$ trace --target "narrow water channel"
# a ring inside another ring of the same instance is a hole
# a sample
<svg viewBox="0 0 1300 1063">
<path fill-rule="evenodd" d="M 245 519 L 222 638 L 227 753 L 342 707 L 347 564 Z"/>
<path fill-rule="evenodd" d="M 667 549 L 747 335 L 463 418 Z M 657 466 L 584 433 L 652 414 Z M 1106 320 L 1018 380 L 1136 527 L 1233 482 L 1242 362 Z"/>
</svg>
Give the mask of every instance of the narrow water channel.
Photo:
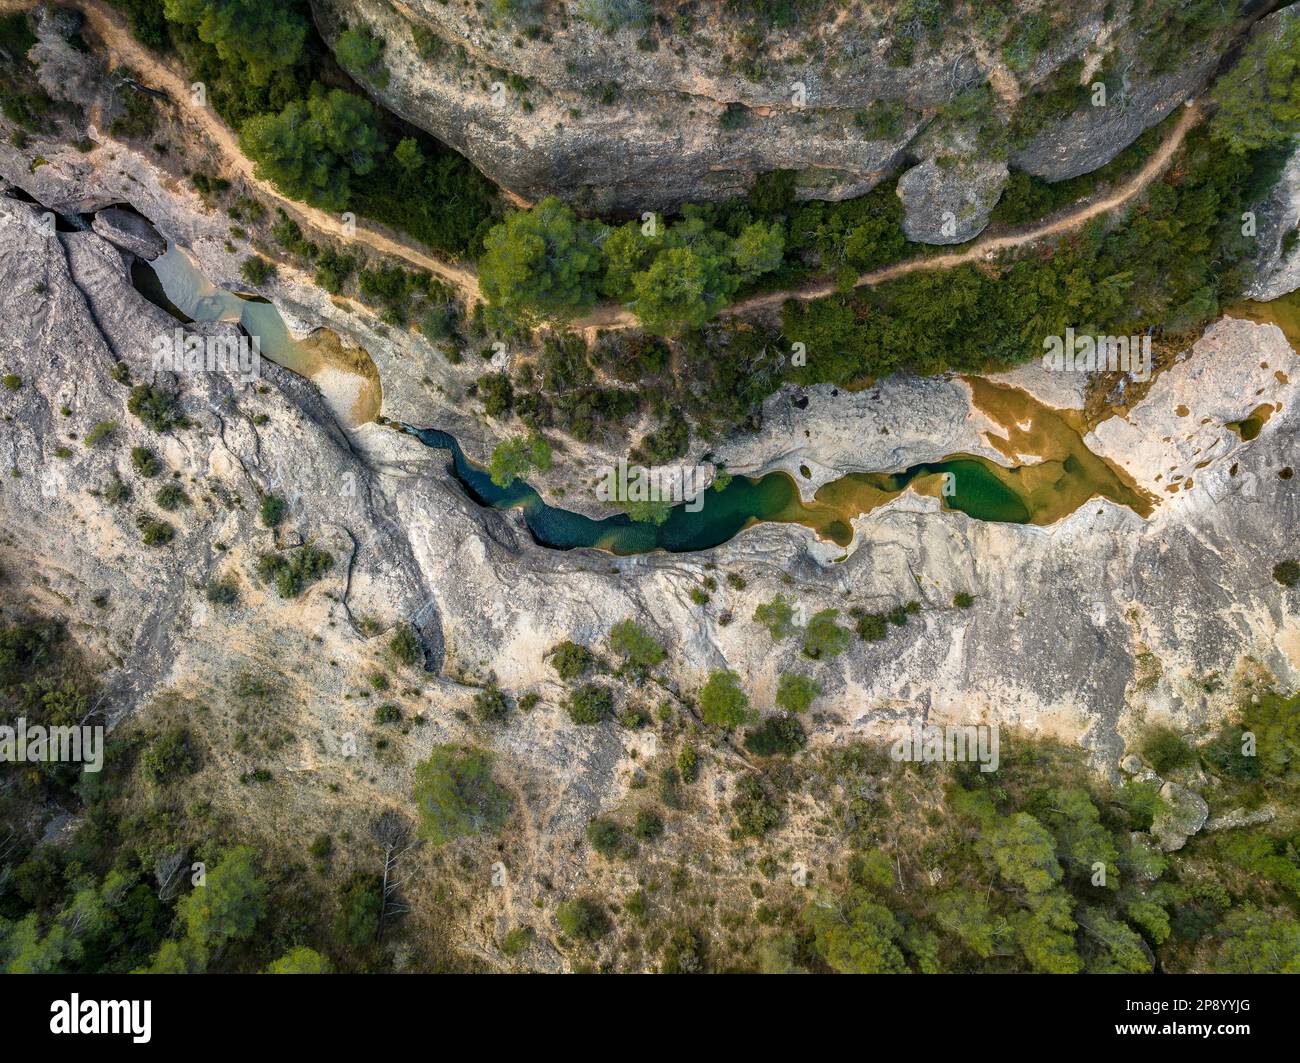
<svg viewBox="0 0 1300 1063">
<path fill-rule="evenodd" d="M 736 475 L 721 490 L 707 489 L 700 507 L 675 506 L 661 525 L 633 521 L 623 513 L 597 520 L 547 503 L 522 479 L 503 489 L 493 483 L 486 469 L 469 461 L 452 435 L 433 428 L 410 428 L 425 445 L 451 453 L 449 469 L 475 503 L 499 509 L 519 508 L 538 544 L 555 549 L 596 548 L 624 556 L 652 551 L 687 552 L 717 547 L 756 522 L 800 523 L 824 539 L 846 548 L 853 538 L 851 520 L 910 490 L 939 497 L 944 507 L 981 521 L 1050 524 L 1098 495 L 1147 516 L 1154 503 L 1125 476 L 1085 447 L 1081 426 L 1071 420 L 1070 411 L 1052 410 L 1022 391 L 978 378 L 966 378 L 976 407 L 1002 429 L 987 441 L 1011 463 L 1005 466 L 980 455 L 959 454 L 895 472 L 852 473 L 822 486 L 811 503 L 802 502 L 796 482 L 783 471 L 756 477 Z M 380 384 L 370 359 L 345 350 L 325 328 L 305 340 L 295 340 L 272 303 L 219 289 L 208 282 L 181 249 L 173 247 L 152 264 L 138 263 L 132 277 L 142 294 L 184 321 L 239 321 L 251 335 L 260 335 L 263 355 L 295 372 L 319 381 L 323 373 L 355 374 L 349 421 L 358 425 L 379 413 Z"/>
</svg>

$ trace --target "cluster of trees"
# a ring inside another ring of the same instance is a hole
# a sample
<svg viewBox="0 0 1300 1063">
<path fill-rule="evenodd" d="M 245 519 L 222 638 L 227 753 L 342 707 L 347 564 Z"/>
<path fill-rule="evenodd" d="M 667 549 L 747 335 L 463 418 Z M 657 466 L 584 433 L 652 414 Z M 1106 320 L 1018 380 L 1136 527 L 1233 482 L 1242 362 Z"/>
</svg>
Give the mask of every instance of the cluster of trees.
<svg viewBox="0 0 1300 1063">
<path fill-rule="evenodd" d="M 1300 18 L 1283 18 L 1275 32 L 1253 34 L 1240 59 L 1228 73 L 1215 83 L 1212 97 L 1218 109 L 1212 120 L 1213 134 L 1232 151 L 1239 154 L 1271 147 L 1296 135 L 1300 130 Z"/>
<path fill-rule="evenodd" d="M 741 284 L 781 265 L 785 236 L 774 226 L 754 221 L 733 235 L 712 226 L 702 211 L 687 207 L 681 220 L 669 226 L 658 215 L 614 229 L 581 218 L 554 197 L 548 197 L 528 211 L 514 211 L 488 233 L 479 263 L 480 283 L 490 305 L 511 319 L 567 318 L 591 307 L 601 295 L 629 303 L 649 332 L 672 335 L 704 323 L 734 296 Z"/>
<path fill-rule="evenodd" d="M 1251 246 L 1240 230 L 1240 212 L 1267 190 L 1267 174 L 1276 172 L 1277 156 L 1225 154 L 1206 132 L 1198 130 L 1188 136 L 1181 165 L 1170 175 L 1152 185 L 1124 223 L 1108 231 L 1103 221 L 1093 222 L 1074 239 L 1053 248 L 1051 255 L 1003 262 L 994 272 L 968 265 L 940 272 L 918 272 L 876 288 L 807 303 L 788 303 L 782 317 L 785 338 L 806 345 L 806 365 L 791 365 L 790 377 L 803 383 L 860 381 L 905 370 L 928 374 L 951 369 L 976 372 L 1013 365 L 1040 354 L 1042 337 L 1062 334 L 1067 326 L 1114 334 L 1135 334 L 1154 327 L 1181 333 L 1195 328 L 1218 312 L 1221 300 L 1242 290 Z"/>
<path fill-rule="evenodd" d="M 628 305 L 651 335 L 676 336 L 705 324 L 740 293 L 759 285 L 785 284 L 815 269 L 838 274 L 848 283 L 860 273 L 903 256 L 909 245 L 901 230 L 902 206 L 890 189 L 882 187 L 851 201 L 795 203 L 795 173 L 779 171 L 761 176 L 748 197 L 713 206 L 686 205 L 674 222 L 653 213 L 615 228 L 580 216 L 551 196 L 529 210 L 511 212 L 488 235 L 479 265 L 480 281 L 491 306 L 503 320 L 530 322 L 578 315 L 603 297 Z"/>
<path fill-rule="evenodd" d="M 102 772 L 84 774 L 78 765 L 0 763 L 0 911 L 0 971 L 11 973 L 260 971 L 294 973 L 381 969 L 385 921 L 402 913 L 397 865 L 415 841 L 413 822 L 396 810 L 384 811 L 368 824 L 372 864 L 333 882 L 332 836 L 320 833 L 295 861 L 293 851 L 275 853 L 238 841 L 241 832 L 215 812 L 191 782 L 208 760 L 203 743 L 177 712 L 160 732 L 133 725 L 113 731 L 105 748 Z M 95 706 L 95 689 L 79 651 L 58 623 L 40 619 L 0 625 L 0 722 L 19 712 L 34 724 L 85 723 Z M 415 794 L 423 835 L 436 842 L 498 825 L 509 799 L 470 751 L 438 746 L 420 770 Z M 77 813 L 77 829 L 65 844 L 43 845 L 30 827 L 45 821 L 53 804 Z M 414 666 L 420 657 L 419 638 L 408 625 L 396 629 L 388 649 L 397 662 Z M 273 691 L 260 677 L 240 676 L 235 692 L 263 698 Z"/>
<path fill-rule="evenodd" d="M 929 838 L 922 861 L 900 827 L 851 806 L 841 825 L 857 849 L 849 864 L 847 889 L 816 892 L 797 929 L 780 933 L 763 951 L 765 970 L 820 969 L 859 973 L 1028 970 L 1055 973 L 1142 973 L 1154 969 L 1300 973 L 1300 872 L 1285 824 L 1266 833 L 1243 829 L 1195 837 L 1178 854 L 1162 854 L 1146 834 L 1161 808 L 1157 782 L 1103 783 L 1085 769 L 1079 752 L 1052 744 L 1018 741 L 993 777 L 959 765 L 949 775 L 939 836 Z M 1148 736 L 1144 749 L 1160 750 L 1164 771 L 1209 772 L 1226 788 L 1225 805 L 1271 800 L 1284 808 L 1298 781 L 1288 762 L 1300 747 L 1300 698 L 1269 693 L 1245 707 L 1243 719 L 1197 750 L 1185 745 L 1172 761 L 1168 735 Z M 830 754 L 826 772 L 848 791 L 858 777 L 881 780 L 896 800 L 914 800 L 926 781 L 863 746 Z M 1243 755 L 1242 736 L 1249 733 L 1259 741 L 1259 756 Z"/>
<path fill-rule="evenodd" d="M 428 135 L 375 108 L 363 95 L 335 87 L 343 77 L 316 32 L 306 0 L 270 6 L 251 0 L 117 0 L 129 16 L 136 36 L 153 49 L 176 52 L 193 80 L 203 82 L 210 103 L 229 124 L 240 131 L 241 146 L 263 175 L 289 196 L 331 211 L 351 210 L 403 230 L 434 247 L 456 255 L 476 255 L 495 212 L 495 189 L 467 160 Z M 386 79 L 379 42 L 366 26 L 345 29 L 339 43 L 339 62 L 348 70 L 381 86 Z"/>
</svg>

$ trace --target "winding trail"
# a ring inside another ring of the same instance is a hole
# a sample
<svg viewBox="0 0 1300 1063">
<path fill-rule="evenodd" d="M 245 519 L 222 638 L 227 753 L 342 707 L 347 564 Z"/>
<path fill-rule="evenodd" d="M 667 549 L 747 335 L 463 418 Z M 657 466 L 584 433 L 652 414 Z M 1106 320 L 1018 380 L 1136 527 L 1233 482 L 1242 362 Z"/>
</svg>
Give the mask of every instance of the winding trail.
<svg viewBox="0 0 1300 1063">
<path fill-rule="evenodd" d="M 859 275 L 854 287 L 875 286 L 918 271 L 936 269 L 949 269 L 964 264 L 988 259 L 1003 251 L 1076 230 L 1092 219 L 1121 207 L 1140 193 L 1167 167 L 1188 133 L 1202 117 L 1201 106 L 1190 100 L 1174 128 L 1138 172 L 1119 188 L 1103 198 L 1084 204 L 1054 220 L 1003 235 L 977 240 L 962 251 L 911 259 Z M 810 300 L 834 294 L 838 289 L 833 281 L 816 280 L 794 289 L 761 294 L 733 304 L 722 311 L 723 315 L 738 315 L 779 306 L 789 299 Z"/>
<path fill-rule="evenodd" d="M 215 146 L 228 175 L 233 174 L 276 203 L 300 223 L 327 235 L 340 235 L 341 218 L 287 197 L 268 181 L 255 177 L 254 164 L 241 152 L 237 136 L 210 107 L 196 103 L 183 72 L 136 41 L 124 16 L 102 0 L 68 0 L 67 6 L 78 9 L 106 48 L 109 68 L 126 65 L 167 94 L 173 107 Z M 977 240 L 962 251 L 914 258 L 859 275 L 854 287 L 872 287 L 917 271 L 946 269 L 989 259 L 1000 252 L 1068 233 L 1132 200 L 1163 172 L 1203 113 L 1198 104 L 1191 100 L 1170 133 L 1137 173 L 1104 198 L 1085 203 L 1055 219 L 1003 235 Z M 350 240 L 423 269 L 456 288 L 470 307 L 484 299 L 474 269 L 436 256 L 418 244 L 387 229 L 358 220 Z M 774 309 L 790 299 L 807 301 L 834 294 L 838 290 L 834 280 L 816 279 L 794 288 L 758 294 L 724 308 L 720 316 L 734 317 Z M 584 332 L 638 327 L 638 320 L 631 311 L 617 304 L 603 304 L 571 324 Z M 32 0 L 0 0 L 0 14 L 32 10 Z"/>
<path fill-rule="evenodd" d="M 121 65 L 130 67 L 145 85 L 165 92 L 181 117 L 203 134 L 216 148 L 226 176 L 236 176 L 285 209 L 290 216 L 321 233 L 338 237 L 341 233 L 342 218 L 285 196 L 273 184 L 255 176 L 253 162 L 242 153 L 236 133 L 225 124 L 213 108 L 195 102 L 189 83 L 179 68 L 155 54 L 135 39 L 124 16 L 102 0 L 71 0 L 65 5 L 80 11 L 106 50 L 109 70 Z M 383 254 L 400 258 L 435 275 L 456 288 L 471 306 L 482 299 L 475 271 L 439 258 L 406 239 L 358 219 L 351 240 L 359 242 Z M 36 6 L 31 0 L 0 0 L 0 13 L 26 12 Z"/>
</svg>

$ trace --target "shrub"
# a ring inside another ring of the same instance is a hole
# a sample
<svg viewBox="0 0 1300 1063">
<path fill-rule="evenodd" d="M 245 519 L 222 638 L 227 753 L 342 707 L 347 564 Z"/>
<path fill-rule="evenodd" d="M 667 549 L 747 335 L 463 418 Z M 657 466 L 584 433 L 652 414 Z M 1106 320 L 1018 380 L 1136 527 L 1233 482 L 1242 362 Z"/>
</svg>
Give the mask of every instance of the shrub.
<svg viewBox="0 0 1300 1063">
<path fill-rule="evenodd" d="M 837 656 L 847 648 L 850 640 L 850 632 L 834 622 L 839 612 L 834 609 L 827 609 L 818 612 L 811 618 L 805 631 L 802 652 L 804 656 L 814 659 L 831 658 Z"/>
<path fill-rule="evenodd" d="M 587 898 L 577 898 L 559 904 L 556 909 L 555 920 L 562 934 L 574 940 L 590 942 L 595 941 L 609 933 L 612 928 L 612 924 L 601 906 L 596 902 Z"/>
<path fill-rule="evenodd" d="M 638 811 L 632 831 L 636 837 L 644 841 L 651 841 L 662 835 L 664 828 L 662 819 L 654 810 L 645 809 Z"/>
<path fill-rule="evenodd" d="M 187 729 L 178 725 L 165 730 L 152 741 L 141 756 L 141 768 L 146 777 L 158 784 L 168 783 L 178 776 L 192 774 L 198 770 L 199 760 L 193 737 Z"/>
<path fill-rule="evenodd" d="M 151 478 L 158 475 L 161 470 L 161 464 L 152 451 L 146 448 L 136 447 L 131 450 L 131 462 L 139 475 L 145 478 Z"/>
<path fill-rule="evenodd" d="M 187 427 L 188 421 L 177 409 L 177 396 L 173 393 L 157 387 L 142 384 L 134 386 L 129 395 L 127 405 L 128 411 L 138 418 L 149 428 L 158 432 L 165 432 L 175 427 Z"/>
<path fill-rule="evenodd" d="M 131 490 L 115 472 L 112 477 L 102 490 L 102 494 L 105 500 L 111 504 L 118 504 L 128 501 L 132 496 Z"/>
<path fill-rule="evenodd" d="M 282 522 L 288 507 L 284 499 L 273 493 L 262 494 L 259 510 L 261 521 L 266 528 L 275 528 Z"/>
<path fill-rule="evenodd" d="M 746 775 L 739 780 L 736 787 L 736 795 L 730 804 L 737 823 L 737 830 L 741 836 L 761 837 L 781 821 L 781 808 L 771 799 L 756 776 Z"/>
<path fill-rule="evenodd" d="M 381 725 L 400 722 L 402 718 L 402 712 L 398 705 L 391 703 L 385 703 L 376 707 L 374 714 L 374 721 L 377 725 Z"/>
<path fill-rule="evenodd" d="M 320 579 L 333 565 L 332 555 L 308 544 L 286 554 L 265 554 L 259 560 L 257 568 L 260 577 L 265 580 L 273 580 L 281 598 L 294 598 L 308 585 Z"/>
<path fill-rule="evenodd" d="M 513 957 L 524 951 L 531 944 L 533 934 L 530 928 L 524 927 L 514 927 L 504 936 L 500 944 L 501 952 L 508 957 Z"/>
<path fill-rule="evenodd" d="M 227 576 L 221 579 L 209 581 L 205 589 L 205 597 L 208 602 L 215 605 L 233 605 L 239 601 L 239 594 L 237 585 L 232 577 Z"/>
<path fill-rule="evenodd" d="M 419 636 L 412 625 L 404 623 L 399 626 L 389 642 L 389 651 L 398 663 L 408 667 L 413 666 L 423 661 L 423 649 Z"/>
<path fill-rule="evenodd" d="M 614 625 L 610 631 L 611 646 L 614 652 L 623 658 L 626 667 L 635 673 L 644 674 L 664 660 L 666 652 L 661 644 L 656 640 L 642 627 L 630 619 L 626 619 Z"/>
<path fill-rule="evenodd" d="M 598 724 L 612 715 L 614 706 L 612 693 L 607 689 L 593 684 L 584 684 L 571 692 L 566 702 L 566 709 L 571 719 L 575 724 L 584 725 Z"/>
<path fill-rule="evenodd" d="M 174 537 L 174 529 L 169 523 L 142 515 L 137 522 L 144 544 L 150 546 L 161 546 L 170 543 Z"/>
<path fill-rule="evenodd" d="M 561 679 L 570 680 L 578 678 L 591 668 L 595 661 L 594 656 L 584 647 L 570 640 L 565 640 L 554 647 L 549 654 L 552 665 Z"/>
<path fill-rule="evenodd" d="M 767 628 L 773 639 L 783 639 L 795 631 L 793 622 L 794 614 L 793 610 L 783 595 L 778 593 L 772 601 L 760 605 L 754 610 L 753 621 Z"/>
<path fill-rule="evenodd" d="M 740 689 L 738 676 L 732 671 L 716 671 L 711 674 L 699 696 L 699 705 L 702 716 L 707 723 L 726 729 L 730 729 L 742 725 L 752 717 L 747 695 Z"/>
<path fill-rule="evenodd" d="M 442 745 L 433 747 L 430 757 L 416 765 L 416 784 L 412 793 L 419 810 L 419 834 L 434 845 L 442 845 L 458 837 L 498 830 L 505 823 L 511 804 L 509 791 L 495 782 L 491 776 L 492 756 L 476 748 Z"/>
<path fill-rule="evenodd" d="M 1191 764 L 1197 759 L 1195 751 L 1189 747 L 1175 730 L 1168 726 L 1158 725 L 1150 728 L 1143 737 L 1141 748 L 1142 755 L 1152 766 L 1155 771 L 1160 774 Z"/>
<path fill-rule="evenodd" d="M 1273 578 L 1280 584 L 1289 588 L 1300 582 L 1300 561 L 1294 560 L 1284 560 L 1276 564 L 1273 569 Z"/>
<path fill-rule="evenodd" d="M 595 851 L 607 859 L 629 859 L 637 854 L 637 844 L 627 837 L 622 827 L 610 819 L 598 818 L 591 819 L 587 828 L 587 837 L 589 843 Z"/>
<path fill-rule="evenodd" d="M 85 442 L 87 446 L 94 446 L 107 437 L 118 427 L 117 422 L 111 421 L 102 421 L 95 424 L 85 437 Z"/>
<path fill-rule="evenodd" d="M 699 756 L 694 747 L 687 745 L 680 751 L 676 762 L 682 781 L 688 784 L 692 783 L 698 778 L 699 768 Z"/>
<path fill-rule="evenodd" d="M 503 692 L 496 686 L 492 685 L 476 693 L 473 704 L 475 712 L 479 719 L 485 722 L 498 722 L 504 719 L 508 713 L 509 707 L 507 700 Z"/>
<path fill-rule="evenodd" d="M 155 502 L 163 509 L 167 511 L 175 511 L 189 504 L 188 496 L 178 483 L 170 482 L 161 486 L 155 495 Z"/>
<path fill-rule="evenodd" d="M 240 273 L 245 282 L 254 287 L 260 286 L 275 274 L 275 267 L 260 256 L 253 255 L 246 258 L 240 266 Z"/>
<path fill-rule="evenodd" d="M 975 600 L 974 596 L 966 592 L 957 592 L 953 597 L 953 605 L 958 608 L 963 609 L 968 609 L 973 605 Z"/>
<path fill-rule="evenodd" d="M 22 385 L 22 380 L 20 376 L 12 374 L 5 374 L 0 380 L 0 384 L 3 384 L 4 388 L 12 392 L 19 390 Z"/>
<path fill-rule="evenodd" d="M 364 950 L 374 942 L 377 936 L 384 904 L 382 879 L 377 874 L 366 872 L 354 872 L 340 888 L 338 910 L 333 923 L 333 935 L 341 946 L 354 951 Z"/>
<path fill-rule="evenodd" d="M 775 700 L 778 706 L 792 713 L 801 713 L 807 710 L 822 690 L 820 683 L 811 677 L 796 673 L 786 672 L 781 675 Z"/>
<path fill-rule="evenodd" d="M 791 755 L 803 748 L 807 740 L 805 732 L 797 719 L 792 715 L 784 715 L 767 717 L 760 726 L 749 731 L 744 740 L 745 749 L 758 756 Z"/>
</svg>

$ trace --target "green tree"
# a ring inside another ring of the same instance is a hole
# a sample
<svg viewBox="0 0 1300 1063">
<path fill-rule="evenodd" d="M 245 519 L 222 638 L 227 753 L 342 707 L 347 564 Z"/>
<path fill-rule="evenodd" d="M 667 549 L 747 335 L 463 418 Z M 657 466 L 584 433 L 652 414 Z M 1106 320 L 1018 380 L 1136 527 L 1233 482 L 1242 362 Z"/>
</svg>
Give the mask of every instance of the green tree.
<svg viewBox="0 0 1300 1063">
<path fill-rule="evenodd" d="M 822 692 L 821 684 L 811 677 L 791 672 L 785 672 L 780 676 L 775 701 L 778 706 L 792 713 L 804 713 Z"/>
<path fill-rule="evenodd" d="M 1079 972 L 1083 967 L 1076 950 L 1074 933 L 1078 926 L 1072 917 L 1069 895 L 1060 890 L 1049 890 L 1032 898 L 1030 909 L 1013 913 L 1009 919 L 1014 939 L 1032 968 L 1043 973 L 1069 974 Z"/>
<path fill-rule="evenodd" d="M 495 782 L 491 775 L 492 758 L 489 753 L 475 748 L 441 745 L 434 747 L 427 759 L 417 764 L 413 796 L 419 809 L 419 835 L 438 847 L 459 837 L 497 830 L 504 825 L 511 806 L 510 792 Z"/>
<path fill-rule="evenodd" d="M 827 609 L 818 612 L 811 618 L 805 631 L 802 649 L 804 656 L 817 660 L 836 657 L 846 649 L 850 642 L 851 631 L 835 623 L 838 611 L 834 609 Z"/>
<path fill-rule="evenodd" d="M 946 930 L 953 934 L 978 957 L 986 959 L 993 954 L 996 943 L 996 934 L 1003 920 L 995 918 L 987 899 L 979 893 L 963 890 L 952 890 L 939 895 L 935 901 L 933 909 L 934 919 Z"/>
<path fill-rule="evenodd" d="M 1079 922 L 1085 933 L 1084 940 L 1088 944 L 1086 970 L 1091 973 L 1148 973 L 1153 967 L 1140 935 L 1129 926 L 1100 909 L 1088 908 L 1079 916 Z"/>
<path fill-rule="evenodd" d="M 308 26 L 301 15 L 287 6 L 266 4 L 258 0 L 164 0 L 163 9 L 168 20 L 194 27 L 201 40 L 214 46 L 221 60 L 241 63 L 253 85 L 265 85 L 279 69 L 294 65 L 301 56 Z"/>
<path fill-rule="evenodd" d="M 327 959 L 311 948 L 300 946 L 291 950 L 268 966 L 267 973 L 272 974 L 327 974 L 332 972 Z"/>
<path fill-rule="evenodd" d="M 646 673 L 664 660 L 666 656 L 665 648 L 641 626 L 631 619 L 626 619 L 615 624 L 610 631 L 610 644 L 614 652 L 622 657 L 627 668 L 638 674 Z"/>
<path fill-rule="evenodd" d="M 1242 154 L 1275 144 L 1295 136 L 1300 130 L 1300 18 L 1283 15 L 1276 17 L 1280 27 L 1268 28 L 1267 22 L 1256 32 L 1232 69 L 1215 83 L 1211 96 L 1218 108 L 1211 125 L 1212 134 L 1234 153 Z"/>
<path fill-rule="evenodd" d="M 337 60 L 348 71 L 366 78 L 380 88 L 384 88 L 389 80 L 389 74 L 382 62 L 384 42 L 375 36 L 369 25 L 363 24 L 343 31 L 339 36 L 334 49 Z"/>
<path fill-rule="evenodd" d="M 353 951 L 362 951 L 376 941 L 383 909 L 382 880 L 376 873 L 356 872 L 344 883 L 339 892 L 339 906 L 333 922 L 332 932 L 335 940 L 344 947 Z"/>
<path fill-rule="evenodd" d="M 781 226 L 777 223 L 754 222 L 743 229 L 732 245 L 732 256 L 735 267 L 742 281 L 749 281 L 763 274 L 778 269 L 783 261 L 785 240 Z"/>
<path fill-rule="evenodd" d="M 529 211 L 512 211 L 487 234 L 479 264 L 480 287 L 491 305 L 512 316 L 531 321 L 538 315 L 561 317 L 572 315 L 594 304 L 604 267 L 603 255 L 595 239 L 597 229 L 577 218 L 573 211 L 554 197 L 547 197 Z"/>
<path fill-rule="evenodd" d="M 765 626 L 773 639 L 782 639 L 793 633 L 795 629 L 793 622 L 794 611 L 782 593 L 778 593 L 770 602 L 761 604 L 756 607 L 753 617 L 754 622 Z"/>
<path fill-rule="evenodd" d="M 501 441 L 494 449 L 490 465 L 490 477 L 496 486 L 506 488 L 533 468 L 544 473 L 551 468 L 553 459 L 552 450 L 548 442 L 538 432 L 526 437 L 520 436 Z"/>
<path fill-rule="evenodd" d="M 230 941 L 248 939 L 265 910 L 268 888 L 257 872 L 255 851 L 247 846 L 236 846 L 224 854 L 207 873 L 204 884 L 198 885 L 177 904 L 177 913 L 185 929 L 186 940 L 210 957 Z"/>
<path fill-rule="evenodd" d="M 341 211 L 349 204 L 351 175 L 365 175 L 373 169 L 384 145 L 374 107 L 365 99 L 337 88 L 302 100 L 291 100 L 279 114 L 260 114 L 245 122 L 240 135 L 241 148 L 255 162 L 257 175 L 273 182 L 285 194 L 326 210 Z"/>
<path fill-rule="evenodd" d="M 873 974 L 888 973 L 905 973 L 907 969 L 903 955 L 897 944 L 901 929 L 895 916 L 885 907 L 875 902 L 863 891 L 856 891 L 843 901 L 822 899 L 811 903 L 804 909 L 803 920 L 813 933 L 816 952 L 830 967 L 841 973 Z"/>
<path fill-rule="evenodd" d="M 1009 883 L 1033 893 L 1044 893 L 1062 880 L 1062 870 L 1056 856 L 1054 840 L 1050 832 L 1033 816 L 1023 812 L 1017 812 L 998 823 L 988 840 L 992 856 L 1000 875 Z"/>
<path fill-rule="evenodd" d="M 736 290 L 736 278 L 727 256 L 706 244 L 694 248 L 685 246 L 668 247 L 656 255 L 649 267 L 632 278 L 632 297 L 629 304 L 646 331 L 660 335 L 674 336 L 689 328 L 701 326 L 714 316 L 729 300 Z"/>
<path fill-rule="evenodd" d="M 716 671 L 711 673 L 699 696 L 699 707 L 704 720 L 711 725 L 729 729 L 743 725 L 753 718 L 754 714 L 749 706 L 749 698 L 740 687 L 738 675 L 730 671 Z"/>
<path fill-rule="evenodd" d="M 1219 973 L 1300 973 L 1300 924 L 1288 917 L 1275 915 L 1250 904 L 1229 913 L 1218 928 L 1217 935 L 1221 940 L 1212 969 Z"/>
</svg>

